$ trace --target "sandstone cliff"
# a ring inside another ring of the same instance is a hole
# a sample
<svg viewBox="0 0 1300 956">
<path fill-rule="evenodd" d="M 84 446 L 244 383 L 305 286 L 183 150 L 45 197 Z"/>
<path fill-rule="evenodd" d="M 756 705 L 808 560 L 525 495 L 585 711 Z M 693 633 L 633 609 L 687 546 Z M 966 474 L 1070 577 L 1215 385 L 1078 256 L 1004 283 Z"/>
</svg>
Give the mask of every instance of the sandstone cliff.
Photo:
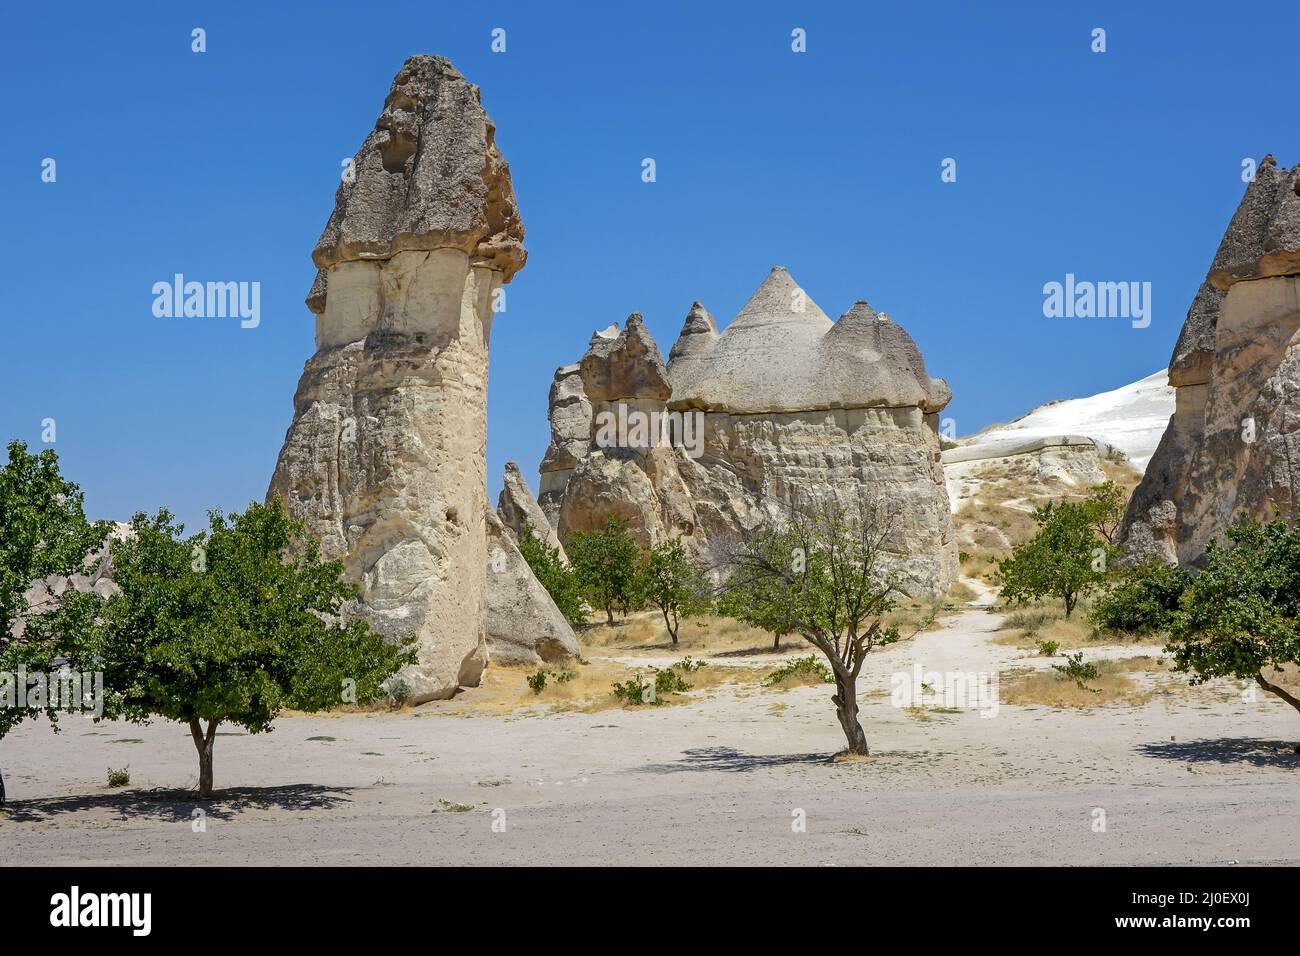
<svg viewBox="0 0 1300 956">
<path fill-rule="evenodd" d="M 1300 165 L 1287 172 L 1269 155 L 1259 166 L 1217 250 L 1206 279 L 1193 300 L 1170 362 L 1169 381 L 1176 389 L 1176 408 L 1143 481 L 1131 499 L 1120 533 L 1132 561 L 1151 556 L 1182 563 L 1197 562 L 1207 543 L 1244 511 L 1257 518 L 1269 518 L 1275 510 L 1294 518 L 1300 487 L 1300 355 L 1293 347 L 1300 329 Z"/>
</svg>

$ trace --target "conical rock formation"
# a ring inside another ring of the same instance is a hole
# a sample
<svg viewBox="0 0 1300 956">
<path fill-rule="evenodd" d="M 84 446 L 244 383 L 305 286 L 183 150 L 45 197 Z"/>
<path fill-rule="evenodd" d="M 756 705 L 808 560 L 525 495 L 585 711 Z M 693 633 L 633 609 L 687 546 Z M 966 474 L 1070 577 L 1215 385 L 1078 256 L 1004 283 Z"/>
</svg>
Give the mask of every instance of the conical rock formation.
<svg viewBox="0 0 1300 956">
<path fill-rule="evenodd" d="M 834 324 L 783 267 L 775 267 L 723 332 L 699 301 L 692 305 L 665 369 L 637 315 L 617 337 L 598 332 L 584 361 L 557 371 L 552 393 L 552 443 L 543 462 L 543 510 L 558 502 L 560 536 L 599 525 L 609 512 L 625 518 L 643 547 L 666 537 L 681 537 L 721 575 L 736 544 L 756 528 L 780 522 L 795 494 L 855 495 L 862 486 L 881 491 L 893 510 L 893 531 L 887 544 L 904 587 L 912 594 L 941 594 L 956 577 L 956 550 L 939 452 L 938 414 L 951 398 L 946 383 L 929 376 L 918 347 L 902 328 L 861 301 Z M 669 448 L 601 447 L 599 417 L 616 405 L 667 415 L 675 437 Z M 622 364 L 618 375 L 605 374 L 605 364 L 616 354 Z M 564 381 L 564 404 L 554 401 Z M 666 375 L 668 395 L 658 383 Z"/>
</svg>

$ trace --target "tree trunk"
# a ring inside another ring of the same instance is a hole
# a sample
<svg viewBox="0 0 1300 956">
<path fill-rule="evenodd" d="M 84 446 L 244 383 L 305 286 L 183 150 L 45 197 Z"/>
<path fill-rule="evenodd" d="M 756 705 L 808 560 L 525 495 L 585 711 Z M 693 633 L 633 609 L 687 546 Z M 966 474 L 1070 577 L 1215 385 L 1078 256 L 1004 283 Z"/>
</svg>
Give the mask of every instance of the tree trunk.
<svg viewBox="0 0 1300 956">
<path fill-rule="evenodd" d="M 1065 616 L 1067 620 L 1070 618 L 1075 604 L 1075 599 L 1071 596 L 1067 595 L 1064 599 L 1065 607 Z"/>
<path fill-rule="evenodd" d="M 837 710 L 837 714 L 848 743 L 847 753 L 864 756 L 869 755 L 869 749 L 865 735 L 858 718 L 858 712 L 856 682 L 852 676 L 840 673 L 837 667 L 836 678 L 837 690 L 833 700 Z"/>
<path fill-rule="evenodd" d="M 773 651 L 780 651 L 780 635 L 776 634 L 774 637 Z"/>
<path fill-rule="evenodd" d="M 1265 690 L 1277 696 L 1289 704 L 1300 713 L 1300 700 L 1280 686 L 1272 683 L 1264 678 L 1262 670 L 1255 675 L 1256 682 Z M 1295 751 L 1300 754 L 1300 745 L 1296 745 Z M 0 797 L 3 792 L 0 788 Z"/>
<path fill-rule="evenodd" d="M 607 619 L 607 626 L 612 627 L 614 626 L 614 619 L 612 605 L 606 605 Z"/>
<path fill-rule="evenodd" d="M 678 642 L 678 632 L 679 628 L 675 627 L 666 610 L 663 613 L 666 627 L 670 635 L 673 646 L 677 646 Z"/>
<path fill-rule="evenodd" d="M 192 737 L 199 755 L 199 797 L 211 798 L 213 790 L 213 754 L 216 731 L 219 722 L 215 718 L 209 719 L 206 734 L 197 718 L 192 718 L 189 723 Z"/>
<path fill-rule="evenodd" d="M 0 772 L 0 806 L 5 805 L 6 797 L 3 776 Z"/>
</svg>

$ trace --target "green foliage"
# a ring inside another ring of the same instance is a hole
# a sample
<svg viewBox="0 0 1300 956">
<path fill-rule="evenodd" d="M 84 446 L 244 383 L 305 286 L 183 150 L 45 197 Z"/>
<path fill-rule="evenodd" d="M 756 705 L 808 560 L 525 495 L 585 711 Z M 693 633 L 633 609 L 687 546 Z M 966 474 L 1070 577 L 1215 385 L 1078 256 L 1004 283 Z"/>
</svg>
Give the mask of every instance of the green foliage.
<svg viewBox="0 0 1300 956">
<path fill-rule="evenodd" d="M 1300 531 L 1280 518 L 1262 524 L 1243 517 L 1225 532 L 1230 545 L 1212 543 L 1206 548 L 1204 569 L 1192 579 L 1170 624 L 1171 639 L 1165 650 L 1173 655 L 1174 670 L 1191 674 L 1194 685 L 1219 676 L 1251 680 L 1300 710 L 1300 701 L 1264 676 L 1264 669 L 1300 663 Z"/>
<path fill-rule="evenodd" d="M 1094 680 L 1100 675 L 1095 663 L 1083 662 L 1083 652 L 1079 651 L 1072 655 L 1065 655 L 1066 664 L 1062 665 L 1051 665 L 1052 669 L 1056 671 L 1065 679 L 1073 680 L 1081 690 L 1092 690 L 1086 686 L 1085 681 Z"/>
<path fill-rule="evenodd" d="M 528 685 L 535 695 L 541 693 L 547 685 L 548 680 L 552 680 L 557 684 L 563 684 L 577 677 L 577 672 L 569 668 L 563 668 L 559 670 L 548 670 L 540 667 L 535 673 L 527 676 L 526 680 Z"/>
<path fill-rule="evenodd" d="M 409 699 L 411 694 L 410 688 L 406 681 L 397 677 L 393 677 L 388 683 L 388 696 L 395 708 L 400 708 L 404 706 Z"/>
<path fill-rule="evenodd" d="M 1091 611 L 1092 622 L 1099 627 L 1111 631 L 1146 634 L 1167 629 L 1191 580 L 1191 575 L 1181 567 L 1158 560 L 1152 560 L 1143 564 L 1122 570 L 1115 584 L 1095 601 Z"/>
<path fill-rule="evenodd" d="M 549 547 L 538 536 L 530 523 L 525 522 L 518 546 L 534 575 L 547 591 L 566 620 L 573 625 L 586 623 L 588 610 L 583 594 L 583 586 L 577 575 L 560 557 L 559 548 Z"/>
<path fill-rule="evenodd" d="M 762 682 L 764 686 L 774 686 L 791 679 L 810 678 L 823 683 L 830 683 L 834 682 L 834 676 L 824 663 L 817 660 L 815 656 L 810 655 L 791 660 L 767 675 Z"/>
<path fill-rule="evenodd" d="M 61 476 L 57 455 L 50 448 L 30 455 L 22 441 L 8 443 L 8 461 L 0 471 L 0 671 L 7 673 L 51 671 L 56 658 L 68 656 L 70 643 L 90 629 L 102 603 L 98 595 L 69 588 L 61 595 L 53 593 L 45 579 L 92 572 L 87 557 L 102 546 L 109 532 L 108 522 L 89 523 L 83 510 L 84 492 Z M 0 707 L 0 737 L 26 718 L 40 713 L 23 707 Z M 57 719 L 54 709 L 44 711 L 52 723 Z"/>
<path fill-rule="evenodd" d="M 165 509 L 152 518 L 138 513 L 131 522 L 135 537 L 112 543 L 114 580 L 120 591 L 107 602 L 99 625 L 79 653 L 95 660 L 104 673 L 109 715 L 143 723 L 155 716 L 188 724 L 200 755 L 200 793 L 210 795 L 211 750 L 218 724 L 231 722 L 253 733 L 268 731 L 277 715 L 286 708 L 314 712 L 344 703 L 368 704 L 384 696 L 383 683 L 402 666 L 416 662 L 413 648 L 389 644 L 364 621 L 341 618 L 344 603 L 356 596 L 356 586 L 342 581 L 342 561 L 322 562 L 318 545 L 300 522 L 291 521 L 278 500 L 266 505 L 252 503 L 242 515 L 211 511 L 208 531 L 188 537 Z"/>
<path fill-rule="evenodd" d="M 107 785 L 111 788 L 123 787 L 129 785 L 130 781 L 129 768 L 125 767 L 118 769 L 108 768 L 107 773 Z"/>
<path fill-rule="evenodd" d="M 639 673 L 634 675 L 625 682 L 615 682 L 612 687 L 612 692 L 615 697 L 629 704 L 639 705 L 648 702 L 647 693 L 653 685 L 643 679 Z"/>
<path fill-rule="evenodd" d="M 692 673 L 707 665 L 704 661 L 695 661 L 690 656 L 686 656 L 681 660 L 669 666 L 673 669 L 685 673 Z"/>
<path fill-rule="evenodd" d="M 673 644 L 677 645 L 681 620 L 707 613 L 713 604 L 710 581 L 703 568 L 688 556 L 680 540 L 673 538 L 660 543 L 643 556 L 638 566 L 637 592 L 660 610 Z"/>
<path fill-rule="evenodd" d="M 1053 596 L 1063 601 L 1066 617 L 1070 617 L 1079 599 L 1105 581 L 1107 569 L 1117 550 L 1111 542 L 1123 510 L 1123 492 L 1110 481 L 1094 488 L 1085 501 L 1051 503 L 1034 511 L 1033 517 L 1039 528 L 1034 538 L 1014 549 L 1011 556 L 1000 561 L 998 574 L 1002 599 L 1009 604 L 1020 604 Z"/>
<path fill-rule="evenodd" d="M 857 715 L 856 682 L 867 654 L 875 647 L 899 641 L 898 627 L 884 625 L 883 616 L 895 606 L 896 580 L 883 560 L 891 523 L 885 502 L 862 490 L 850 504 L 833 495 L 792 502 L 783 526 L 763 528 L 749 537 L 733 560 L 736 568 L 726 586 L 732 597 L 726 604 L 741 620 L 779 636 L 795 632 L 819 649 L 830 667 L 838 690 L 833 698 L 850 753 L 864 756 L 869 749 Z"/>
<path fill-rule="evenodd" d="M 574 532 L 566 543 L 566 549 L 574 572 L 591 605 L 605 611 L 608 623 L 612 625 L 614 608 L 618 608 L 624 616 L 639 606 L 637 563 L 638 548 L 627 528 L 626 522 L 609 513 L 602 528 L 591 532 Z"/>
<path fill-rule="evenodd" d="M 655 682 L 656 694 L 660 696 L 671 693 L 681 693 L 689 690 L 691 685 L 687 683 L 682 675 L 672 667 L 662 669 L 652 668 L 655 674 Z"/>
<path fill-rule="evenodd" d="M 615 697 L 630 705 L 659 704 L 665 695 L 684 692 L 690 689 L 690 685 L 677 670 L 678 665 L 672 665 L 664 669 L 652 668 L 653 681 L 646 680 L 639 673 L 634 675 L 625 682 L 616 682 L 611 689 Z"/>
<path fill-rule="evenodd" d="M 1040 656 L 1051 657 L 1056 655 L 1060 647 L 1060 641 L 1043 639 L 1036 640 L 1037 649 Z"/>
</svg>

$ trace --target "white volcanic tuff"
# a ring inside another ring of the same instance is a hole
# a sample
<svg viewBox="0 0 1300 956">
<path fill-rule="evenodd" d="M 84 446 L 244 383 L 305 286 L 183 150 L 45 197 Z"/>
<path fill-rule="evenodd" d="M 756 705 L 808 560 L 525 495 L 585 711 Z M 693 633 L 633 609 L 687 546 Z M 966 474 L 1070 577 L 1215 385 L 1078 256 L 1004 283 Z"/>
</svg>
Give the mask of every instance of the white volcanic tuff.
<svg viewBox="0 0 1300 956">
<path fill-rule="evenodd" d="M 1050 402 L 1009 423 L 996 425 L 958 441 L 958 448 L 944 452 L 944 463 L 996 457 L 1033 451 L 1032 444 L 1041 440 L 1085 437 L 1122 452 L 1139 471 L 1144 471 L 1174 411 L 1174 389 L 1167 383 L 1168 373 L 1163 369 L 1128 385 L 1088 397 Z"/>
<path fill-rule="evenodd" d="M 312 256 L 320 269 L 307 300 L 317 314 L 317 353 L 308 361 L 295 396 L 294 414 L 269 490 L 320 537 L 325 556 L 344 558 L 346 573 L 360 584 L 360 600 L 348 612 L 362 615 L 389 639 L 415 638 L 419 661 L 400 675 L 414 703 L 451 696 L 461 686 L 477 684 L 488 659 L 486 622 L 490 582 L 501 584 L 507 575 L 488 576 L 486 473 L 486 390 L 492 295 L 524 264 L 523 232 L 509 176 L 477 92 L 444 58 L 419 56 L 409 59 L 393 82 L 383 112 L 355 158 L 356 178 L 339 186 L 333 213 Z M 514 587 L 503 606 L 528 599 L 530 588 Z"/>
<path fill-rule="evenodd" d="M 755 528 L 781 520 L 786 504 L 795 494 L 854 494 L 864 485 L 881 490 L 895 507 L 895 532 L 888 546 L 897 553 L 896 565 L 910 594 L 945 591 L 955 575 L 956 553 L 939 459 L 937 414 L 949 400 L 947 385 L 929 377 L 919 351 L 905 331 L 861 302 L 833 324 L 783 268 L 775 267 L 730 325 L 719 335 L 712 317 L 698 302 L 693 304 L 667 366 L 668 408 L 679 413 L 704 412 L 704 453 L 697 459 L 658 448 L 648 454 L 592 448 L 589 431 L 585 457 L 575 466 L 557 467 L 578 444 L 572 436 L 559 441 L 557 424 L 576 403 L 558 406 L 552 389 L 552 444 L 542 465 L 543 510 L 559 505 L 560 534 L 597 525 L 611 512 L 626 518 L 643 544 L 679 534 L 723 572 L 730 547 Z M 647 337 L 638 317 L 615 341 L 599 333 L 576 373 L 561 369 L 555 379 L 575 387 L 575 373 L 592 407 L 622 400 L 645 410 L 663 410 L 662 363 L 657 351 L 633 342 Z M 636 360 L 621 361 L 619 376 L 603 374 L 610 356 L 636 350 Z"/>
</svg>

